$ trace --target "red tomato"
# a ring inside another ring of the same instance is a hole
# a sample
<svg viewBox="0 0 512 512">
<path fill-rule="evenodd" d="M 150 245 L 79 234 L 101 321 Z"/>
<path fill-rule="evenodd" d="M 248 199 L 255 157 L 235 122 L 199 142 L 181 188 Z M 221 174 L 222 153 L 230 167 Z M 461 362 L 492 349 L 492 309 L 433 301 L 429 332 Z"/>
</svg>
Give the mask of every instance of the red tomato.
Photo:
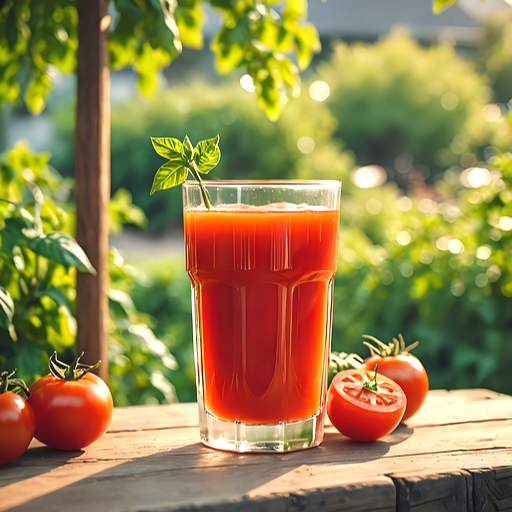
<svg viewBox="0 0 512 512">
<path fill-rule="evenodd" d="M 29 402 L 33 409 L 36 417 L 36 428 L 34 437 L 43 443 L 51 447 L 66 450 L 79 450 L 93 443 L 104 434 L 110 423 L 113 405 L 112 396 L 107 386 L 100 378 L 93 374 L 87 373 L 77 380 L 64 380 L 48 375 L 38 380 L 30 389 L 31 396 Z"/>
<path fill-rule="evenodd" d="M 0 393 L 0 465 L 8 463 L 18 458 L 21 454 L 25 452 L 32 440 L 35 428 L 35 418 L 34 413 L 30 405 L 20 396 L 14 393 L 9 392 Z"/>
<path fill-rule="evenodd" d="M 366 388 L 363 383 L 370 383 L 374 377 L 374 372 L 356 369 L 340 371 L 334 378 L 328 391 L 327 402 L 327 413 L 332 423 L 338 431 L 354 440 L 367 441 L 372 441 L 382 437 L 392 432 L 400 422 L 406 407 L 406 398 L 404 393 L 395 382 L 379 374 L 377 376 L 378 392 Z"/>
<path fill-rule="evenodd" d="M 403 354 L 401 355 L 384 357 L 377 355 L 371 357 L 365 361 L 364 368 L 368 370 L 373 370 L 378 364 L 378 372 L 396 382 L 403 390 L 407 398 L 407 405 L 402 421 L 405 421 L 414 415 L 421 407 L 426 397 L 429 387 L 429 383 L 427 374 L 421 362 L 415 357 L 409 354 Z"/>
</svg>

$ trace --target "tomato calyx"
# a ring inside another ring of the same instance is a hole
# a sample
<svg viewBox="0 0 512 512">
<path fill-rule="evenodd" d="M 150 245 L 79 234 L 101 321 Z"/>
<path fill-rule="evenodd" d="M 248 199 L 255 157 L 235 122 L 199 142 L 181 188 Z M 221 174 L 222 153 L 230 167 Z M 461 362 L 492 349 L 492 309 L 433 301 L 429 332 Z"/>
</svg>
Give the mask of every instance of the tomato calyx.
<svg viewBox="0 0 512 512">
<path fill-rule="evenodd" d="M 27 400 L 30 396 L 30 392 L 24 381 L 22 379 L 12 378 L 16 372 L 16 368 L 14 371 L 9 374 L 8 371 L 2 371 L 0 374 L 0 394 L 8 392 L 20 395 Z"/>
<path fill-rule="evenodd" d="M 377 376 L 378 364 L 376 364 L 374 371 L 374 376 L 372 380 L 371 381 L 367 380 L 368 379 L 363 380 L 363 387 L 368 390 L 371 391 L 378 393 L 379 392 L 379 388 L 377 380 Z"/>
<path fill-rule="evenodd" d="M 410 351 L 417 347 L 419 344 L 419 340 L 406 347 L 403 335 L 399 333 L 398 338 L 393 338 L 392 342 L 386 344 L 374 337 L 369 335 L 363 335 L 362 337 L 370 340 L 374 342 L 376 346 L 368 342 L 363 342 L 370 350 L 372 356 L 389 357 L 393 357 L 401 355 L 410 355 Z"/>
<path fill-rule="evenodd" d="M 79 362 L 84 353 L 83 351 L 70 365 L 68 365 L 58 360 L 57 356 L 57 352 L 54 352 L 49 360 L 49 366 L 51 375 L 56 378 L 63 380 L 77 381 L 89 372 L 97 368 L 101 364 L 101 360 L 93 365 L 86 365 Z"/>
</svg>

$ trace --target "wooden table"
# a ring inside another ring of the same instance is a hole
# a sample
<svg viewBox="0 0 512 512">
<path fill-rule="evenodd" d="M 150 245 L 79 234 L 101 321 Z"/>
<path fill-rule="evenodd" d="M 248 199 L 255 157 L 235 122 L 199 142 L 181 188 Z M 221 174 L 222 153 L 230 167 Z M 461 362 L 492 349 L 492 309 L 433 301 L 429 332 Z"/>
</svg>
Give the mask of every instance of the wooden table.
<svg viewBox="0 0 512 512">
<path fill-rule="evenodd" d="M 49 449 L 36 442 L 18 461 L 0 468 L 0 511 L 33 512 L 90 512 L 253 511 L 313 512 L 318 511 L 412 511 L 419 512 L 442 511 L 512 511 L 512 397 L 485 390 L 439 391 L 430 391 L 423 409 L 410 421 L 382 440 L 371 443 L 353 442 L 337 433 L 332 426 L 327 427 L 324 441 L 320 447 L 300 452 L 285 454 L 240 455 L 211 450 L 199 443 L 197 404 L 131 407 L 115 409 L 111 428 L 102 439 L 82 452 L 62 452 Z"/>
</svg>

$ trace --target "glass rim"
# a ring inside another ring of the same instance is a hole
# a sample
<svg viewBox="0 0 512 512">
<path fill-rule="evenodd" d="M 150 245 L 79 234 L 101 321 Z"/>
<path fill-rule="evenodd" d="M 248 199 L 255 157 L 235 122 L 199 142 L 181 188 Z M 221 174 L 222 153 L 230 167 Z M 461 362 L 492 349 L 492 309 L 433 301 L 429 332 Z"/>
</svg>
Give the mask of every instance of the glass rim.
<svg viewBox="0 0 512 512">
<path fill-rule="evenodd" d="M 257 186 L 265 187 L 282 186 L 288 186 L 292 187 L 296 186 L 309 187 L 315 187 L 336 188 L 342 186 L 342 182 L 337 180 L 294 180 L 279 179 L 277 180 L 202 180 L 202 184 L 205 186 Z M 181 184 L 185 187 L 199 187 L 199 183 L 196 180 L 188 179 Z"/>
</svg>

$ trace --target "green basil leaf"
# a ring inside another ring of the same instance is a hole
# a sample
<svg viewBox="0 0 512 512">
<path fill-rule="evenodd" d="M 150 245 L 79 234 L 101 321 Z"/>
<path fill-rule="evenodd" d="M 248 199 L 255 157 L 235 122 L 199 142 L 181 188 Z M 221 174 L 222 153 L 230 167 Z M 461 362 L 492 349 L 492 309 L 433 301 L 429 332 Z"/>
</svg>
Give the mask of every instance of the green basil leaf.
<svg viewBox="0 0 512 512">
<path fill-rule="evenodd" d="M 71 306 L 67 297 L 64 292 L 60 289 L 54 286 L 51 286 L 47 288 L 40 291 L 36 289 L 34 296 L 40 298 L 38 297 L 46 296 L 50 298 L 57 304 L 65 307 L 71 314 Z"/>
<path fill-rule="evenodd" d="M 220 150 L 218 146 L 220 138 L 218 134 L 215 138 L 199 142 L 194 150 L 193 158 L 200 172 L 207 173 L 217 165 L 220 160 L 221 156 Z"/>
<path fill-rule="evenodd" d="M 183 145 L 178 139 L 165 137 L 159 138 L 151 137 L 151 141 L 156 152 L 161 156 L 170 160 L 181 160 L 183 153 Z"/>
<path fill-rule="evenodd" d="M 96 272 L 85 253 L 75 239 L 68 234 L 60 231 L 53 231 L 46 235 L 42 234 L 28 243 L 28 247 L 35 253 L 46 257 L 64 265 L 67 268 L 74 266 L 78 269 L 95 275 Z"/>
<path fill-rule="evenodd" d="M 457 0 L 434 0 L 433 7 L 433 11 L 436 15 L 437 14 L 443 11 L 455 3 L 456 3 Z"/>
<path fill-rule="evenodd" d="M 193 155 L 194 149 L 192 144 L 190 140 L 187 135 L 186 135 L 183 142 L 183 156 L 186 160 L 187 162 L 191 160 Z"/>
<path fill-rule="evenodd" d="M 183 161 L 169 161 L 158 169 L 154 179 L 151 191 L 151 194 L 159 190 L 164 190 L 180 184 L 187 178 L 188 170 Z"/>
<path fill-rule="evenodd" d="M 4 288 L 0 286 L 0 326 L 6 329 L 10 329 L 14 313 L 14 304 L 12 299 L 8 291 Z"/>
</svg>

